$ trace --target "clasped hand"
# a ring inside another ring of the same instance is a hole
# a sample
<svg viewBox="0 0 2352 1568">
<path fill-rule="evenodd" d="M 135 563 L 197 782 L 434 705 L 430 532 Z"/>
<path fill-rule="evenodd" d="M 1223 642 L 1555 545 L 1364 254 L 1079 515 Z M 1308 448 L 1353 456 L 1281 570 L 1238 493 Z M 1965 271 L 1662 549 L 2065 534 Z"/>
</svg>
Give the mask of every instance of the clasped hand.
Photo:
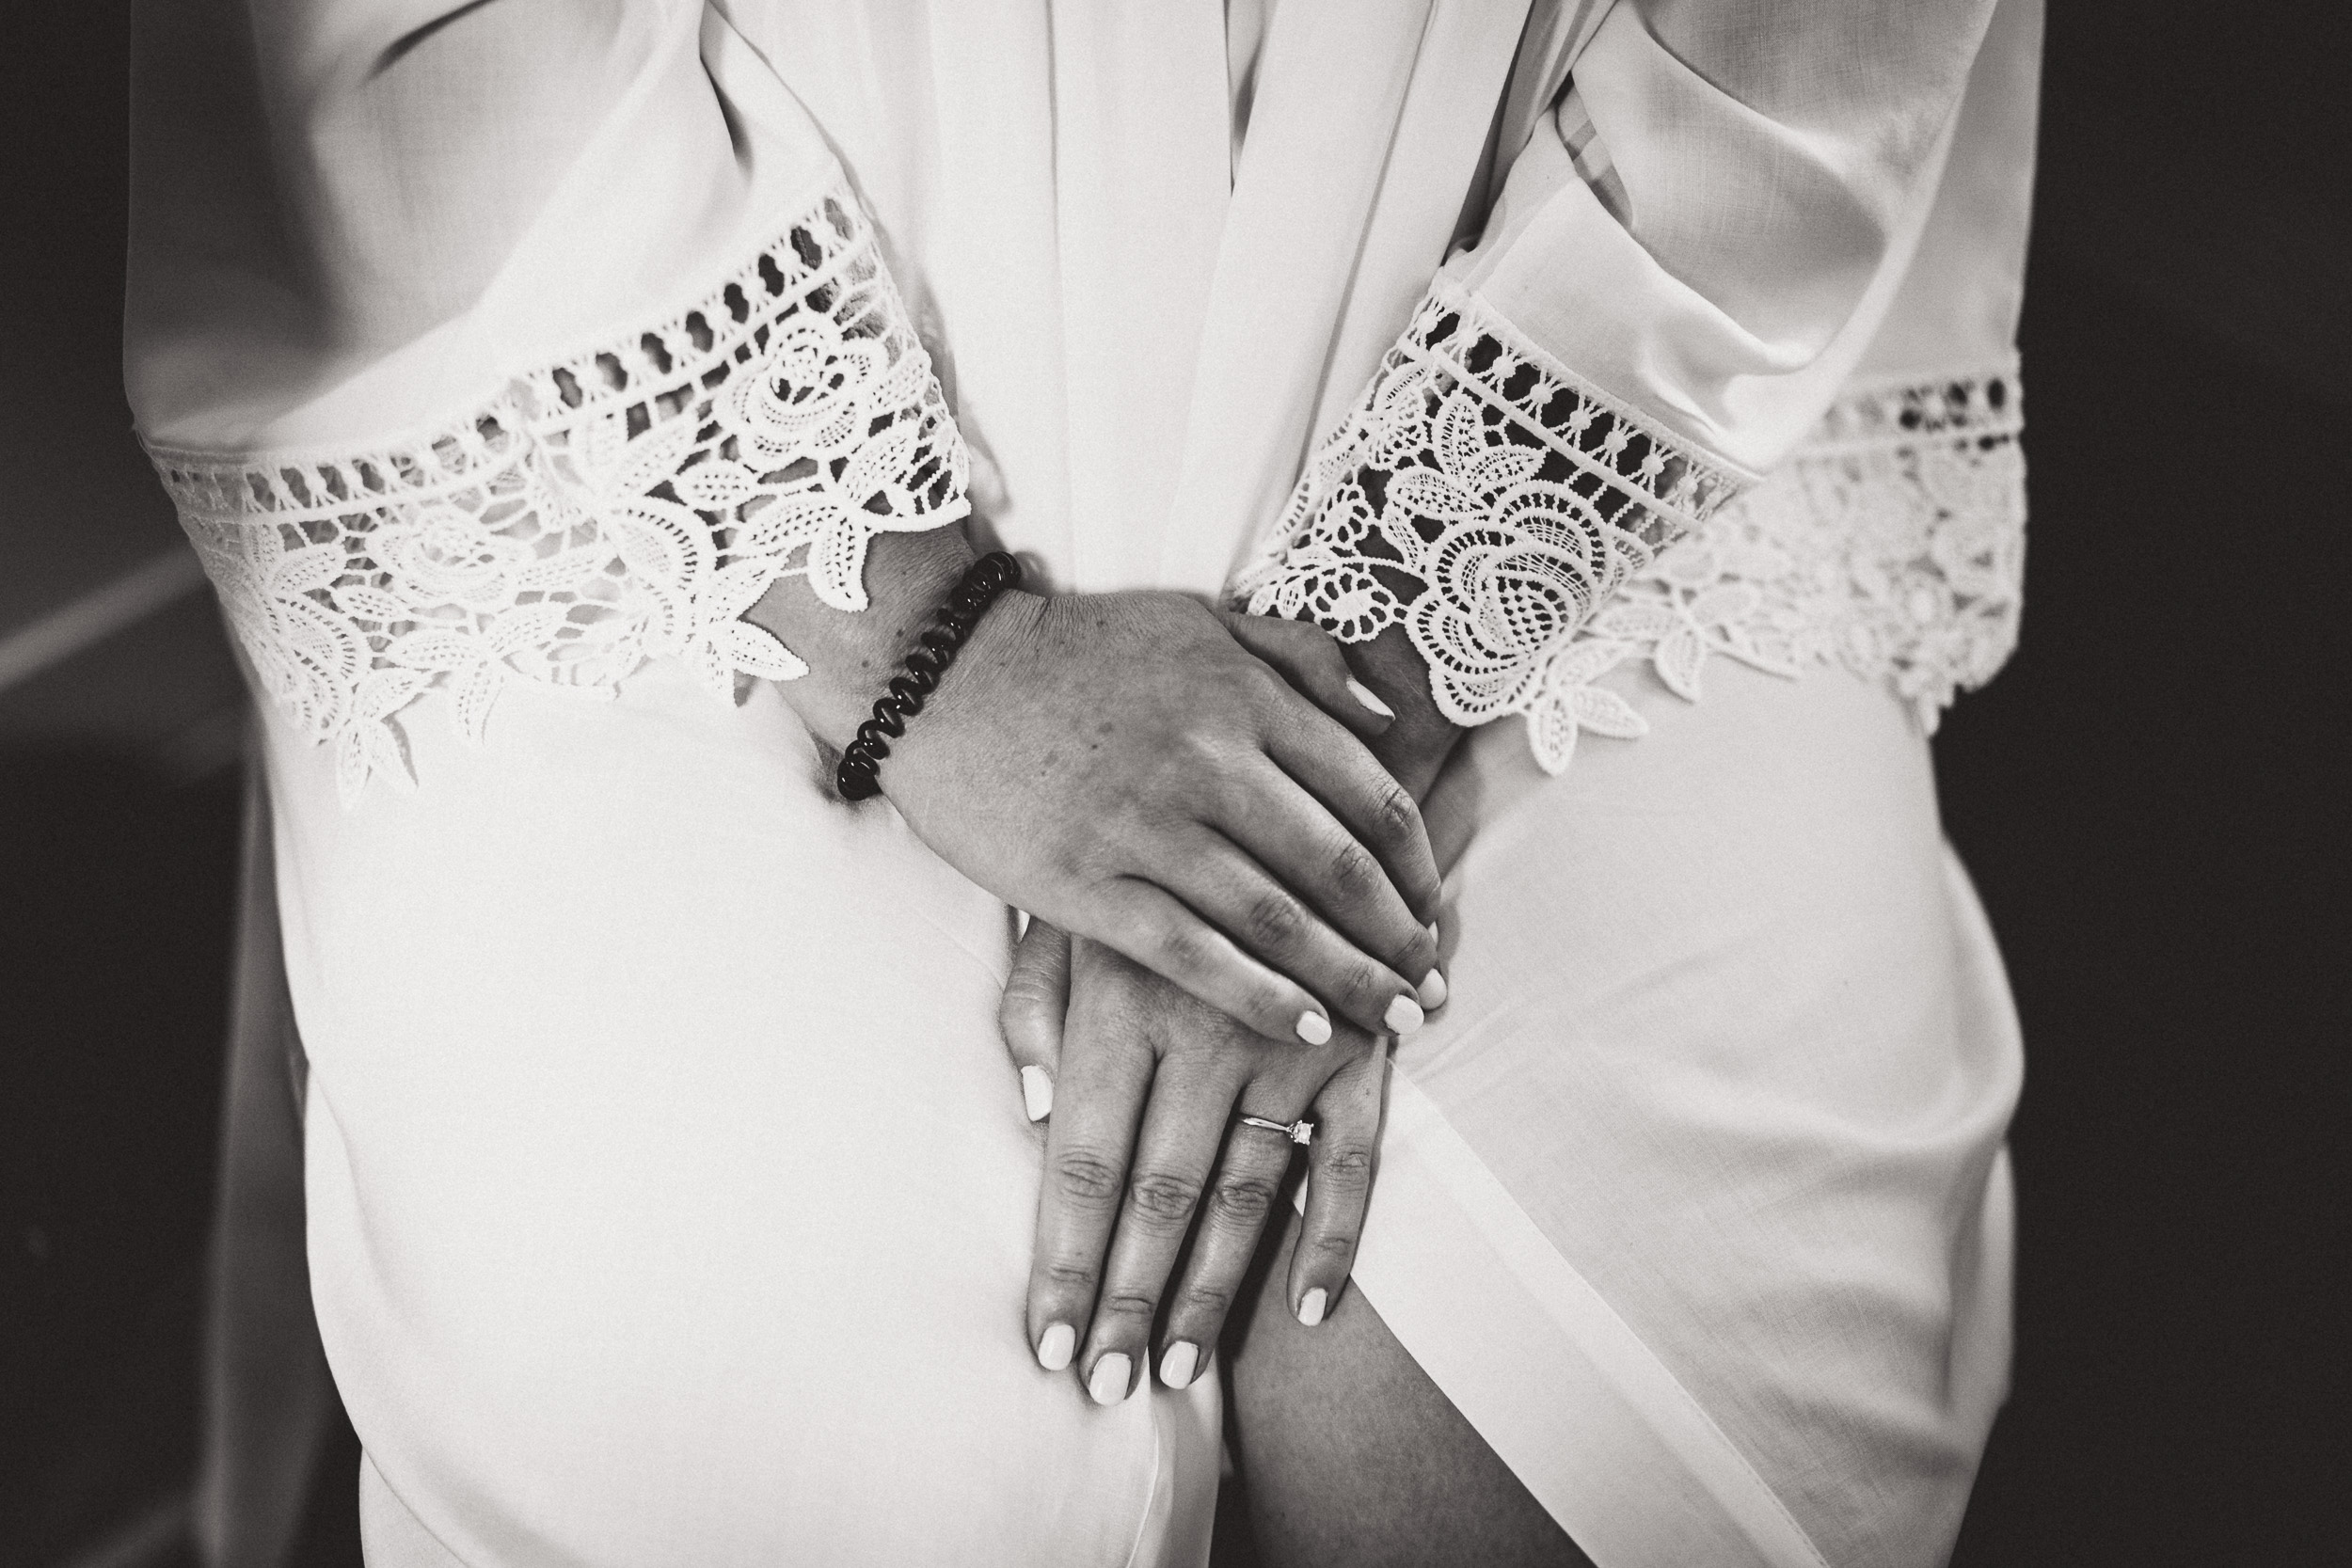
<svg viewBox="0 0 2352 1568">
<path fill-rule="evenodd" d="M 1118 954 L 1033 919 L 1016 952 L 999 1019 L 1033 1117 L 1049 1116 L 1026 1316 L 1030 1346 L 1048 1371 L 1073 1367 L 1097 1403 L 1117 1403 L 1149 1375 L 1155 1345 L 1161 1383 L 1182 1389 L 1202 1372 L 1278 1210 L 1294 1156 L 1293 1140 L 1265 1124 L 1312 1120 L 1303 1216 L 1282 1291 L 1285 1307 L 1311 1328 L 1341 1301 L 1367 1212 L 1385 1092 L 1386 1055 L 1374 1037 L 1344 1025 L 1320 1045 L 1271 1044 Z M 1385 767 L 1418 793 L 1429 788 L 1457 733 L 1426 698 L 1425 672 L 1402 638 L 1358 651 L 1367 674 L 1393 691 L 1402 715 L 1362 705 L 1338 647 L 1314 629 L 1281 622 L 1229 618 L 1232 633 L 1366 741 Z M 1444 1001 L 1441 977 L 1424 1002 Z"/>
<path fill-rule="evenodd" d="M 882 768 L 882 787 L 920 838 L 976 882 L 1059 928 L 1106 945 L 1270 1039 L 1319 1044 L 1331 1038 L 1334 1017 L 1369 1031 L 1410 1032 L 1438 986 L 1433 918 L 1439 879 L 1416 802 L 1351 732 L 1247 646 L 1215 614 L 1178 594 L 1137 593 L 1049 598 L 1008 593 L 979 623 L 957 665 Z M 1320 630 L 1290 628 L 1327 647 Z M 1328 668 L 1346 669 L 1331 648 Z"/>
</svg>

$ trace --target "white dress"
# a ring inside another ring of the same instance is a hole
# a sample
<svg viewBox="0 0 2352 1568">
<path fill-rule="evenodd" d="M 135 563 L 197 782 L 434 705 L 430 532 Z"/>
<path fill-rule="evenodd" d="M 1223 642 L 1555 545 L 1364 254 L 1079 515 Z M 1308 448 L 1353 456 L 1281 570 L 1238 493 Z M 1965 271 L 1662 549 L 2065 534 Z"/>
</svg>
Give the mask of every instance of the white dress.
<svg viewBox="0 0 2352 1568">
<path fill-rule="evenodd" d="M 2001 1138 L 2018 1085 L 2018 1043 L 1991 937 L 1940 837 L 1921 720 L 1997 665 L 2014 634 L 2023 520 L 2012 354 L 2041 17 L 2031 0 L 1936 8 L 1534 4 L 932 5 L 215 5 L 157 12 L 142 36 L 130 321 L 133 404 L 268 699 L 267 762 L 288 977 L 311 1068 L 306 1148 L 312 1284 L 328 1356 L 363 1444 L 366 1541 L 375 1563 L 1200 1562 L 1217 1473 L 1215 1381 L 1103 1410 L 1033 1365 L 1020 1329 L 1040 1149 L 993 1025 L 1011 913 L 934 858 L 882 802 L 845 807 L 777 686 L 800 662 L 737 616 L 783 573 L 851 612 L 871 534 L 965 519 L 1066 591 L 1147 585 L 1238 594 L 1355 637 L 1406 624 L 1456 717 L 1482 723 L 1432 798 L 1454 1002 L 1397 1053 L 1378 1188 L 1355 1281 L 1445 1392 L 1600 1564 L 1933 1562 L 1947 1550 L 2007 1370 L 2009 1210 Z"/>
</svg>

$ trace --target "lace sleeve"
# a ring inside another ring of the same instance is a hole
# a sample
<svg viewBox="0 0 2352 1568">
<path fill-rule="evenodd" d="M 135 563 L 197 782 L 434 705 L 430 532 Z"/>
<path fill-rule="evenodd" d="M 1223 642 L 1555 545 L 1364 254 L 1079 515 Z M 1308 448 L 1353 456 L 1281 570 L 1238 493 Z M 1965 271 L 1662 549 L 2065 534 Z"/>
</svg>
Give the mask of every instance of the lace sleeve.
<svg viewBox="0 0 2352 1568">
<path fill-rule="evenodd" d="M 1581 381 L 1470 296 L 1441 281 L 1382 364 L 1358 411 L 1321 447 L 1279 522 L 1235 585 L 1251 611 L 1312 621 L 1344 641 L 1365 641 L 1400 624 L 1429 666 L 1432 697 L 1448 719 L 1471 726 L 1542 705 L 1559 655 L 1595 610 L 1661 548 L 1693 530 L 1735 493 L 1734 477 Z"/>
<path fill-rule="evenodd" d="M 735 275 L 688 309 L 596 350 L 514 380 L 495 401 L 421 436 L 361 451 L 211 455 L 151 446 L 151 454 L 263 686 L 309 736 L 336 745 L 339 788 L 349 805 L 374 773 L 411 779 L 397 714 L 430 688 L 447 690 L 461 732 L 477 740 L 501 689 L 516 679 L 604 698 L 647 657 L 683 657 L 718 696 L 733 699 L 740 676 L 793 679 L 806 667 L 773 637 L 739 618 L 779 578 L 803 577 L 822 602 L 847 612 L 866 609 L 863 561 L 876 533 L 933 529 L 966 515 L 967 454 L 857 201 L 838 182 Z"/>
<path fill-rule="evenodd" d="M 1958 691 L 1989 681 L 2015 646 L 2022 609 L 2026 512 L 2019 379 L 2015 363 L 1850 386 L 1787 463 L 1745 492 L 1584 387 L 1468 298 L 1435 293 L 1385 362 L 1359 411 L 1327 443 L 1235 590 L 1252 611 L 1313 621 L 1344 641 L 1363 641 L 1402 624 L 1429 666 L 1432 696 L 1451 720 L 1470 725 L 1521 712 L 1537 763 L 1555 775 L 1568 767 L 1580 733 L 1632 739 L 1648 724 L 1599 678 L 1626 664 L 1646 663 L 1672 692 L 1694 703 L 1712 655 L 1788 678 L 1827 662 L 1889 684 L 1929 732 Z"/>
</svg>

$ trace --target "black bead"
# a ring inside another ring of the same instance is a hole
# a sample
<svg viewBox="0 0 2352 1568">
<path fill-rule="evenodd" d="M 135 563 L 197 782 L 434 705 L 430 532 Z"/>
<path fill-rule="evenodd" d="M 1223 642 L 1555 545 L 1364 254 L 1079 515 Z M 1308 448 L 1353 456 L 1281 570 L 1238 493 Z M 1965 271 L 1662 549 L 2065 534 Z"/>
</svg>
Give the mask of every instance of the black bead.
<svg viewBox="0 0 2352 1568">
<path fill-rule="evenodd" d="M 889 755 L 889 748 L 882 730 L 877 721 L 869 720 L 859 726 L 855 737 L 861 754 L 878 759 Z"/>
<path fill-rule="evenodd" d="M 938 685 L 938 673 L 931 668 L 927 657 L 919 664 L 910 657 L 905 673 L 893 679 L 890 689 L 897 689 L 901 681 L 919 695 L 929 695 Z"/>
<path fill-rule="evenodd" d="M 919 639 L 922 645 L 937 653 L 949 656 L 960 647 L 964 633 L 951 626 L 940 626 L 926 630 Z M 940 667 L 945 668 L 945 660 Z"/>
<path fill-rule="evenodd" d="M 861 768 L 855 764 L 863 760 L 845 755 L 836 771 L 836 788 L 845 800 L 861 800 L 879 793 L 878 773 L 869 762 Z"/>
<path fill-rule="evenodd" d="M 877 702 L 873 710 L 873 722 L 878 725 L 885 736 L 896 737 L 904 734 L 904 719 L 885 698 Z"/>
<path fill-rule="evenodd" d="M 911 716 L 920 713 L 924 705 L 924 695 L 930 689 L 930 685 L 918 687 L 911 676 L 902 674 L 892 679 L 886 689 L 895 700 L 895 705 L 902 713 Z"/>
</svg>

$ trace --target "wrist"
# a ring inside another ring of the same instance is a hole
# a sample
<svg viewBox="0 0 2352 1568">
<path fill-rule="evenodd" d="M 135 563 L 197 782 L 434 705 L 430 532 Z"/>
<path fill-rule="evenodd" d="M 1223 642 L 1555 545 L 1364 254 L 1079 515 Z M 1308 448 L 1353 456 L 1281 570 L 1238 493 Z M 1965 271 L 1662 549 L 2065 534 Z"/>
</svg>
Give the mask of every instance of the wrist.
<svg viewBox="0 0 2352 1568">
<path fill-rule="evenodd" d="M 1021 670 L 1036 641 L 1049 605 L 1046 597 L 1016 589 L 1002 592 L 974 625 L 958 656 L 925 700 L 923 713 L 910 721 L 906 734 L 891 742 L 891 757 L 882 773 L 884 793 L 900 801 L 922 793 L 936 766 L 960 753 L 961 742 L 977 730 L 984 732 L 990 712 L 1000 712 L 1004 695 L 1018 689 Z"/>
<path fill-rule="evenodd" d="M 837 749 L 847 747 L 922 633 L 929 617 L 946 598 L 976 557 L 961 528 L 947 527 L 917 532 L 879 534 L 870 545 L 863 574 L 869 606 L 860 612 L 845 612 L 823 605 L 799 577 L 779 580 L 744 617 L 774 635 L 802 657 L 809 673 L 779 688 L 813 735 Z"/>
</svg>

